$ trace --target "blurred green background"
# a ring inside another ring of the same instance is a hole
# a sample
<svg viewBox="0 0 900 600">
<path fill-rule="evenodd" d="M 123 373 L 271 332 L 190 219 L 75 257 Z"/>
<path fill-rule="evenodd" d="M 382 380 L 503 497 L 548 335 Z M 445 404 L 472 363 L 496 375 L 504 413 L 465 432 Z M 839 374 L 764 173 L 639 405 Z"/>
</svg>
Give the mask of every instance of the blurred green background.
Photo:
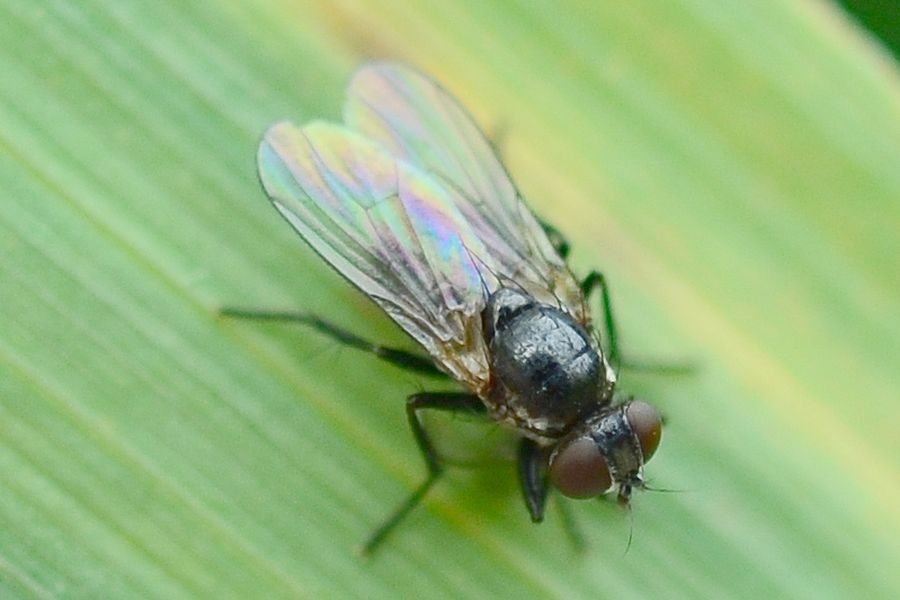
<svg viewBox="0 0 900 600">
<path fill-rule="evenodd" d="M 895 57 L 900 57 L 900 5 L 890 0 L 839 0 L 838 4 L 844 7 L 848 14 L 854 18 L 882 41 L 893 53 Z"/>
<path fill-rule="evenodd" d="M 814 1 L 456 2 L 32 2 L 0 0 L 0 251 L 0 597 L 724 597 L 895 598 L 900 592 L 900 414 L 897 377 L 900 365 L 900 85 L 896 63 L 886 48 L 833 3 Z M 582 555 L 572 550 L 554 506 L 541 527 L 529 523 L 509 463 L 453 470 L 373 559 L 364 562 L 353 550 L 425 473 L 405 423 L 402 398 L 436 383 L 398 370 L 303 329 L 223 320 L 215 312 L 222 305 L 308 309 L 381 342 L 409 347 L 411 343 L 307 248 L 267 203 L 256 181 L 254 155 L 261 132 L 275 119 L 339 118 L 344 85 L 360 62 L 385 57 L 410 62 L 445 84 L 502 143 L 502 156 L 531 206 L 570 237 L 576 274 L 600 267 L 611 281 L 625 351 L 636 357 L 694 361 L 700 369 L 689 379 L 623 373 L 621 388 L 656 403 L 668 417 L 664 440 L 647 473 L 655 485 L 682 492 L 639 494 L 631 518 L 606 503 L 571 503 L 590 548 Z"/>
</svg>

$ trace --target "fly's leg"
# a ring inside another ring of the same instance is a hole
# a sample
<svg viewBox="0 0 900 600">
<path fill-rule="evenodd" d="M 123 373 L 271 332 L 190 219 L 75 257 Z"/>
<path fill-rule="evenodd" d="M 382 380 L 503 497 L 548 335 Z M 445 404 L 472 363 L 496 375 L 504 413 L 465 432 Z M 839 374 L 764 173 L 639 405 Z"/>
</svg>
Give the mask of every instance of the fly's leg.
<svg viewBox="0 0 900 600">
<path fill-rule="evenodd" d="M 456 412 L 485 413 L 485 406 L 475 394 L 445 392 L 415 394 L 409 397 L 406 404 L 406 410 L 410 428 L 425 462 L 428 472 L 427 476 L 405 501 L 401 503 L 379 527 L 374 531 L 361 548 L 361 554 L 367 555 L 373 552 L 399 523 L 420 503 L 428 491 L 443 473 L 444 468 L 418 416 L 419 410 L 428 409 Z"/>
<path fill-rule="evenodd" d="M 542 219 L 538 218 L 538 221 L 552 245 L 563 260 L 567 259 L 571 249 L 571 245 L 563 234 L 555 227 Z"/>
<path fill-rule="evenodd" d="M 549 449 L 540 447 L 536 442 L 527 438 L 522 438 L 519 448 L 518 459 L 520 483 L 526 506 L 534 523 L 540 523 L 543 519 L 548 493 L 550 488 L 546 470 Z M 573 546 L 578 551 L 584 551 L 585 545 L 584 537 L 576 524 L 568 503 L 557 496 L 559 509 L 563 527 Z"/>
<path fill-rule="evenodd" d="M 618 366 L 620 358 L 618 343 L 618 335 L 613 313 L 608 285 L 603 274 L 597 271 L 591 271 L 583 281 L 580 286 L 586 301 L 596 288 L 600 287 L 603 313 L 604 328 L 606 332 L 607 358 L 611 364 Z"/>
<path fill-rule="evenodd" d="M 607 358 L 612 365 L 632 370 L 652 371 L 658 373 L 678 375 L 689 374 L 695 370 L 693 366 L 686 364 L 665 364 L 653 362 L 640 362 L 622 359 L 618 343 L 618 335 L 611 304 L 611 299 L 604 275 L 597 271 L 591 271 L 580 285 L 581 289 L 586 300 L 596 288 L 600 288 L 604 323 Z M 560 231 L 542 219 L 538 219 L 541 226 L 553 246 L 562 259 L 567 259 L 571 249 L 570 243 Z"/>
<path fill-rule="evenodd" d="M 520 484 L 526 506 L 533 522 L 538 523 L 543 520 L 545 505 L 549 487 L 545 466 L 547 461 L 547 451 L 531 439 L 523 437 L 520 443 L 518 455 L 518 465 Z"/>
<path fill-rule="evenodd" d="M 472 394 L 447 392 L 443 393 L 418 393 L 407 398 L 406 409 L 409 425 L 429 472 L 426 478 L 371 535 L 362 546 L 361 551 L 363 555 L 371 554 L 422 499 L 443 472 L 444 468 L 418 416 L 418 411 L 428 409 L 483 414 L 486 409 L 478 397 Z M 311 314 L 299 312 L 252 310 L 232 308 L 222 308 L 219 313 L 225 316 L 261 320 L 302 323 L 348 346 L 371 353 L 377 357 L 401 368 L 430 375 L 446 376 L 430 359 L 404 350 L 385 347 L 371 342 L 351 332 Z"/>
<path fill-rule="evenodd" d="M 618 335 L 613 313 L 608 285 L 603 274 L 598 271 L 591 271 L 580 285 L 583 294 L 586 300 L 596 288 L 600 288 L 603 313 L 603 320 L 606 333 L 607 358 L 612 365 L 632 370 L 639 370 L 678 375 L 689 374 L 695 370 L 693 366 L 685 364 L 664 364 L 653 362 L 639 362 L 627 360 L 622 360 L 618 343 Z M 541 226 L 553 246 L 562 259 L 567 259 L 571 249 L 570 244 L 563 234 L 552 225 L 542 219 L 538 219 Z"/>
<path fill-rule="evenodd" d="M 604 327 L 606 332 L 607 359 L 614 366 L 636 371 L 643 371 L 673 375 L 684 375 L 693 373 L 695 366 L 688 364 L 666 364 L 653 361 L 636 361 L 622 359 L 620 352 L 617 329 L 614 317 L 608 283 L 603 274 L 597 271 L 591 271 L 580 285 L 583 294 L 586 301 L 596 288 L 600 288 Z"/>
<path fill-rule="evenodd" d="M 368 352 L 385 361 L 404 369 L 429 375 L 445 376 L 446 374 L 439 370 L 430 359 L 408 351 L 382 346 L 371 342 L 349 331 L 311 314 L 301 312 L 250 310 L 234 308 L 224 308 L 219 311 L 224 316 L 269 321 L 276 321 L 300 323 L 310 327 L 323 334 L 347 346 Z"/>
</svg>

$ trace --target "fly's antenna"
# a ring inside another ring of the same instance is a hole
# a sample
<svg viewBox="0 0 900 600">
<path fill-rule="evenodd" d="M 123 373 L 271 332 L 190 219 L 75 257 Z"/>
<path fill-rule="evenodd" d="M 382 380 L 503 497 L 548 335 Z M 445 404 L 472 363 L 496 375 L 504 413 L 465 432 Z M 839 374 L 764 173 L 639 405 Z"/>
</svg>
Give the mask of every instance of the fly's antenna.
<svg viewBox="0 0 900 600">
<path fill-rule="evenodd" d="M 663 493 L 685 493 L 691 490 L 672 488 L 664 488 L 652 486 L 645 482 L 642 486 L 642 489 L 645 491 Z"/>
<path fill-rule="evenodd" d="M 633 541 L 634 525 L 634 516 L 633 511 L 630 504 L 625 507 L 628 513 L 629 527 L 629 532 L 627 541 L 623 556 L 628 554 Z"/>
</svg>

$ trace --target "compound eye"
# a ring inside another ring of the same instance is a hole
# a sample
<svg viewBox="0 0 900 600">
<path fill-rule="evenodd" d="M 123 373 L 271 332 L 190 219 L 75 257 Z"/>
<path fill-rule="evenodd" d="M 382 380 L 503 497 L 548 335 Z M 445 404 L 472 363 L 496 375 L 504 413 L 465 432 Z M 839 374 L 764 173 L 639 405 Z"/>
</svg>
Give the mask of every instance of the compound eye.
<svg viewBox="0 0 900 600">
<path fill-rule="evenodd" d="M 630 403 L 625 411 L 626 418 L 639 442 L 644 464 L 648 461 L 654 454 L 660 442 L 661 436 L 661 419 L 658 412 L 650 405 L 645 402 L 637 400 Z"/>
<path fill-rule="evenodd" d="M 549 474 L 552 484 L 564 495 L 571 498 L 588 498 L 597 496 L 607 491 L 612 485 L 609 469 L 606 462 L 594 441 L 589 438 L 577 438 L 571 441 L 563 442 L 551 459 Z"/>
</svg>

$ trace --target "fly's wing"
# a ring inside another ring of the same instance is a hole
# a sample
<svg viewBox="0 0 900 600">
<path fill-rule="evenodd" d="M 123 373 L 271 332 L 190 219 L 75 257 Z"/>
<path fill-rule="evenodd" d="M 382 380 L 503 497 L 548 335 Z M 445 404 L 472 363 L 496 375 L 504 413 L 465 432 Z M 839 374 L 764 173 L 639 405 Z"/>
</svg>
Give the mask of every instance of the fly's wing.
<svg viewBox="0 0 900 600">
<path fill-rule="evenodd" d="M 283 122 L 273 125 L 266 133 L 257 154 L 261 181 L 272 202 L 296 231 L 333 267 L 375 301 L 450 374 L 481 392 L 487 384 L 488 370 L 480 329 L 480 315 L 487 291 L 497 286 L 489 273 L 482 273 L 475 257 L 489 254 L 467 218 L 459 211 L 460 202 L 453 189 L 448 189 L 414 166 L 391 155 L 386 148 L 345 127 L 317 121 L 302 128 Z"/>
<path fill-rule="evenodd" d="M 350 85 L 343 115 L 348 126 L 387 147 L 391 154 L 421 169 L 454 191 L 458 208 L 476 235 L 488 249 L 485 267 L 510 285 L 522 287 L 537 298 L 550 303 L 559 303 L 582 323 L 587 320 L 581 290 L 539 223 L 525 205 L 487 140 L 469 115 L 449 94 L 433 81 L 408 67 L 390 63 L 374 63 L 359 69 Z"/>
</svg>

